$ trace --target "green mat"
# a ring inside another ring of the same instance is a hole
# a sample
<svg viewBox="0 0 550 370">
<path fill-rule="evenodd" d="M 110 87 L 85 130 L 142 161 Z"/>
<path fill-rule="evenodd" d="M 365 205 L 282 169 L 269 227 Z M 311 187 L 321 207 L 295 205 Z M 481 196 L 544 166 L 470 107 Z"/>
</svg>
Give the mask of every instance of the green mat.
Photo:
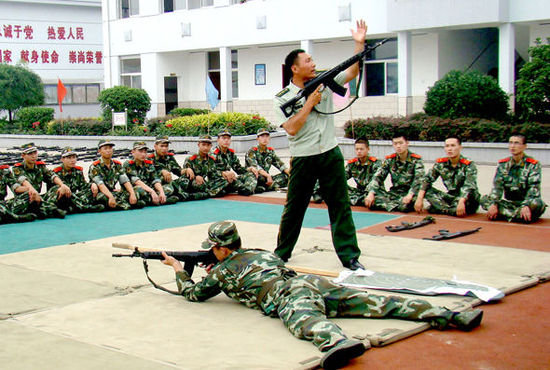
<svg viewBox="0 0 550 370">
<path fill-rule="evenodd" d="M 113 236 L 137 233 L 218 221 L 225 219 L 273 224 L 279 224 L 283 206 L 279 205 L 234 201 L 219 199 L 209 199 L 207 200 L 181 203 L 157 207 L 149 207 L 138 210 L 70 215 L 63 219 L 53 219 L 41 220 L 28 223 L 0 225 L 0 254 L 5 254 L 34 249 L 98 239 Z M 327 209 L 308 208 L 302 227 L 311 228 L 325 227 L 330 224 Z M 354 212 L 353 217 L 357 229 L 366 227 L 398 217 L 393 215 L 362 212 Z"/>
</svg>

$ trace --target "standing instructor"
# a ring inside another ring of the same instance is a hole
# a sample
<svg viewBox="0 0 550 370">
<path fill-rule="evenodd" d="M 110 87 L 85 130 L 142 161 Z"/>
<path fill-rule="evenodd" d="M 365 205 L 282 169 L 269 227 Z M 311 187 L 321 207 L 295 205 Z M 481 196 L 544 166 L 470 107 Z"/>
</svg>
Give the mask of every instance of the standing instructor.
<svg viewBox="0 0 550 370">
<path fill-rule="evenodd" d="M 285 68 L 292 77 L 290 84 L 277 94 L 274 100 L 274 107 L 278 124 L 286 130 L 289 140 L 291 156 L 291 168 L 286 203 L 282 215 L 275 254 L 285 261 L 289 259 L 299 236 L 304 216 L 316 182 L 319 179 L 322 198 L 328 206 L 333 244 L 343 266 L 353 270 L 365 267 L 357 260 L 361 254 L 357 244 L 356 233 L 351 211 L 343 157 L 336 140 L 334 132 L 334 116 L 321 114 L 317 112 L 333 112 L 332 92 L 329 88 L 321 86 L 306 99 L 299 101 L 294 108 L 293 115 L 287 119 L 280 108 L 283 104 L 297 95 L 300 90 L 304 88 L 304 84 L 316 76 L 316 66 L 311 56 L 299 48 L 289 53 L 285 60 Z M 355 53 L 363 52 L 367 27 L 363 19 L 357 22 L 357 29 L 351 31 L 355 46 Z M 356 77 L 359 71 L 359 64 L 357 63 L 335 76 L 336 83 L 343 85 Z"/>
</svg>

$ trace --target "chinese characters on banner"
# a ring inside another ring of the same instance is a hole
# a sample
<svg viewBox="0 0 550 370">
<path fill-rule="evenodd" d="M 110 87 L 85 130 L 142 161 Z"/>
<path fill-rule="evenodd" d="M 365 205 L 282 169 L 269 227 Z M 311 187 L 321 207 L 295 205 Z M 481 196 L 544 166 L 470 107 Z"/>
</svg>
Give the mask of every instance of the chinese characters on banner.
<svg viewBox="0 0 550 370">
<path fill-rule="evenodd" d="M 103 57 L 102 51 L 84 50 L 69 50 L 66 55 L 61 55 L 55 50 L 31 50 L 23 49 L 19 53 L 15 53 L 10 49 L 0 50 L 0 63 L 14 63 L 21 60 L 31 64 L 57 64 L 63 58 L 71 64 L 102 64 Z M 47 40 L 85 40 L 83 27 L 48 26 L 45 30 L 47 33 Z M 33 40 L 35 31 L 32 26 L 28 25 L 23 26 L 18 24 L 4 24 L 0 29 L 0 39 L 17 40 Z"/>
</svg>

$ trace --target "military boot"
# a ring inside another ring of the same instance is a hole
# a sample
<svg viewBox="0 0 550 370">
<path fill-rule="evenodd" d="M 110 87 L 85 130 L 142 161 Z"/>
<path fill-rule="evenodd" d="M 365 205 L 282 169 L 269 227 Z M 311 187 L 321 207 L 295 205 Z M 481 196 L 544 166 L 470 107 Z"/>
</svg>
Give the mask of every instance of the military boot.
<svg viewBox="0 0 550 370">
<path fill-rule="evenodd" d="M 471 331 L 476 327 L 480 325 L 483 315 L 483 311 L 480 309 L 469 310 L 469 311 L 454 313 L 450 323 L 455 326 L 462 331 Z"/>
<path fill-rule="evenodd" d="M 323 369 L 338 369 L 344 366 L 352 359 L 361 356 L 367 349 L 362 341 L 345 339 L 341 341 L 337 344 L 325 354 L 321 360 L 320 364 Z"/>
</svg>

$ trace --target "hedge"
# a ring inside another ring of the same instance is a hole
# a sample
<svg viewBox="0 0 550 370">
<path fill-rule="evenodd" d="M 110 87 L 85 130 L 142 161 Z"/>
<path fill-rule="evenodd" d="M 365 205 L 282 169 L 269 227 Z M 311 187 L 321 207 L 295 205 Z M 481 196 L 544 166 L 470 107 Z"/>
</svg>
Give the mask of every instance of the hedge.
<svg viewBox="0 0 550 370">
<path fill-rule="evenodd" d="M 109 134 L 111 129 L 111 123 L 103 121 L 101 118 L 78 118 L 72 119 L 55 120 L 48 123 L 47 130 L 47 134 L 52 135 L 65 135 L 100 136 Z"/>
<path fill-rule="evenodd" d="M 27 130 L 31 133 L 43 134 L 46 130 L 46 126 L 49 121 L 53 120 L 54 116 L 54 109 L 45 107 L 26 107 L 18 110 L 16 115 L 17 117 L 17 121 L 19 124 L 19 128 L 23 130 Z"/>
<path fill-rule="evenodd" d="M 164 126 L 159 128 L 156 132 L 172 136 L 198 136 L 206 134 L 216 135 L 221 129 L 226 129 L 233 135 L 246 135 L 255 134 L 261 127 L 270 130 L 274 129 L 266 119 L 256 114 L 232 112 L 226 112 L 224 113 L 212 113 L 182 117 L 171 119 L 165 122 Z"/>
</svg>

